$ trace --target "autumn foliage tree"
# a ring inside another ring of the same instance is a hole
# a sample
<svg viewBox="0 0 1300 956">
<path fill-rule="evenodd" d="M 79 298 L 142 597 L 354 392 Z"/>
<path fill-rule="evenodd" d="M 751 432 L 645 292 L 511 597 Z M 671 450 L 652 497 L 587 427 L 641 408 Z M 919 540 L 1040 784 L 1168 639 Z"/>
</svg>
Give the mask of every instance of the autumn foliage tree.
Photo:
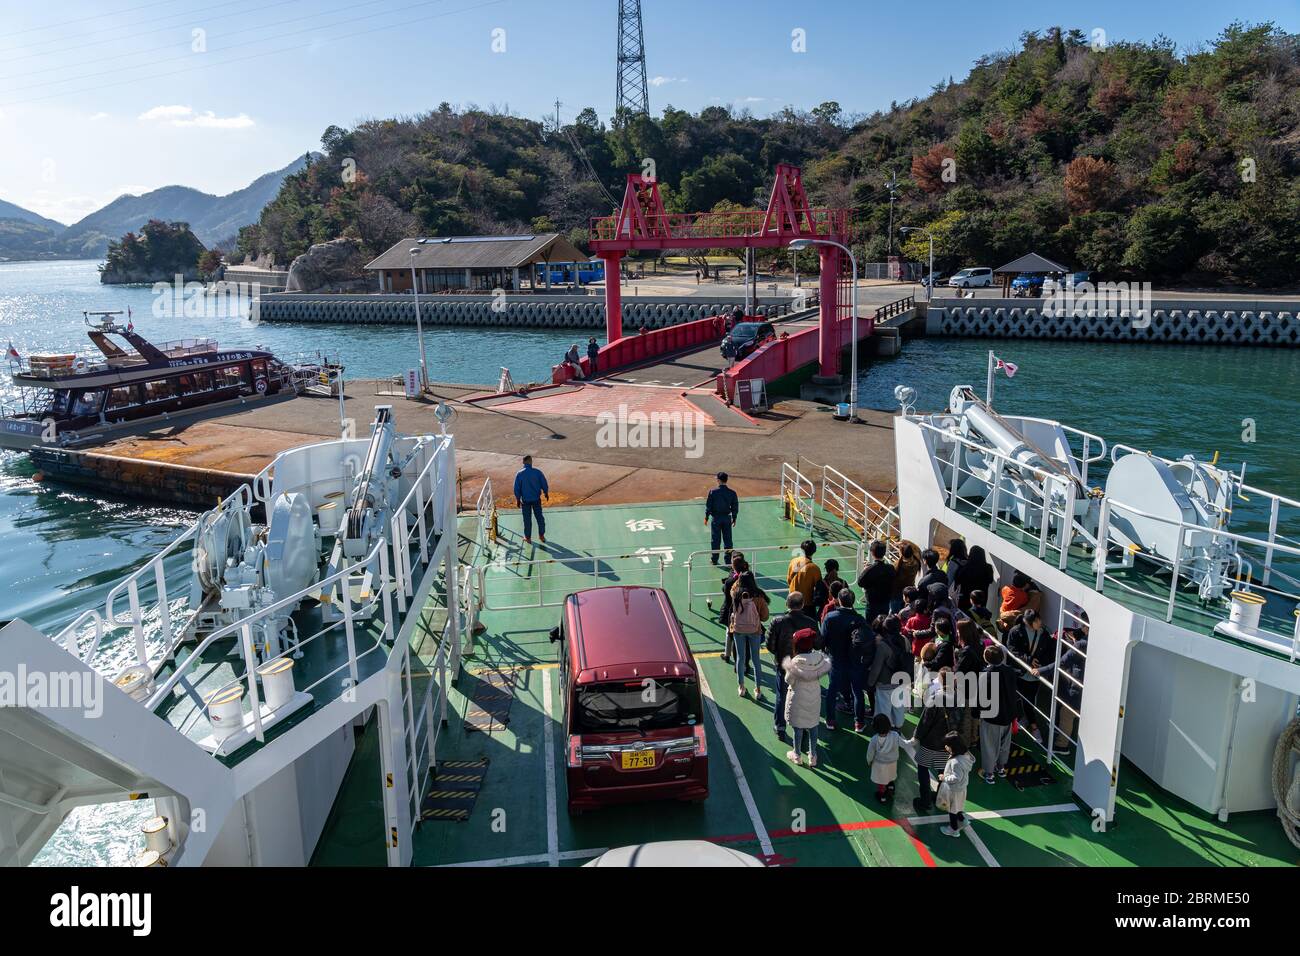
<svg viewBox="0 0 1300 956">
<path fill-rule="evenodd" d="M 924 192 L 932 194 L 940 192 L 948 188 L 955 181 L 951 175 L 945 181 L 944 174 L 947 169 L 952 169 L 955 159 L 953 151 L 945 144 L 936 144 L 925 153 L 913 157 L 911 166 L 912 178 Z"/>
<path fill-rule="evenodd" d="M 1118 188 L 1118 173 L 1115 166 L 1103 159 L 1089 156 L 1074 158 L 1066 167 L 1063 184 L 1067 202 L 1072 210 L 1078 212 L 1094 212 L 1105 208 L 1114 201 Z"/>
</svg>

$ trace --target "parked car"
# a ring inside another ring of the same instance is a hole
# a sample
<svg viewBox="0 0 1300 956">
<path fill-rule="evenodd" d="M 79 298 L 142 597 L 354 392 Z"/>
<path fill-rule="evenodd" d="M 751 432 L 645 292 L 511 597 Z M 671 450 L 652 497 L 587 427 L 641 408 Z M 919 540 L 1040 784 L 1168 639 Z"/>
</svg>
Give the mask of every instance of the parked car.
<svg viewBox="0 0 1300 956">
<path fill-rule="evenodd" d="M 1090 273 L 1085 270 L 1068 274 L 1060 273 L 1024 273 L 1017 276 L 1011 283 L 1011 294 L 1016 297 L 1027 296 L 1037 297 L 1043 295 L 1045 286 L 1051 292 L 1063 286 L 1071 284 L 1077 285 L 1089 281 Z"/>
<path fill-rule="evenodd" d="M 954 288 L 963 288 L 990 287 L 993 283 L 993 274 L 990 267 L 972 267 L 961 270 L 953 275 L 948 281 L 948 286 Z"/>
<path fill-rule="evenodd" d="M 722 357 L 738 360 L 747 356 L 777 336 L 770 322 L 750 322 L 738 322 L 723 340 L 721 344 Z"/>
<path fill-rule="evenodd" d="M 650 867 L 764 867 L 763 862 L 754 856 L 704 840 L 677 840 L 641 844 L 610 849 L 583 865 L 587 867 L 643 868 Z"/>
<path fill-rule="evenodd" d="M 936 273 L 928 276 L 923 277 L 920 281 L 921 285 L 932 288 L 939 285 L 946 284 L 948 280 L 940 274 Z"/>
<path fill-rule="evenodd" d="M 573 815 L 611 803 L 667 799 L 701 801 L 708 797 L 707 743 L 698 669 L 666 591 L 656 587 L 611 586 L 581 590 L 566 597 L 560 623 L 551 633 L 551 640 L 563 642 L 560 657 L 561 722 L 565 737 L 568 810 Z"/>
</svg>

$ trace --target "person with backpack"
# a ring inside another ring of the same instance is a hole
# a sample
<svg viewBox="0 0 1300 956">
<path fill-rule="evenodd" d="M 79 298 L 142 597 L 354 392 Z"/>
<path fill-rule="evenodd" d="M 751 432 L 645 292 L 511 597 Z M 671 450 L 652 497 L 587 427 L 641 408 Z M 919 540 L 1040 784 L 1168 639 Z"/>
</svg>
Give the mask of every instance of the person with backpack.
<svg viewBox="0 0 1300 956">
<path fill-rule="evenodd" d="M 748 662 L 752 662 L 755 686 L 754 691 L 754 701 L 761 701 L 761 687 L 762 679 L 760 649 L 762 640 L 762 626 L 767 617 L 767 601 L 751 572 L 745 572 L 736 584 L 731 621 L 736 650 L 736 669 L 738 684 L 738 696 L 746 696 L 745 678 Z"/>
<path fill-rule="evenodd" d="M 788 594 L 786 602 L 787 613 L 778 615 L 770 620 L 766 642 L 767 650 L 774 656 L 776 671 L 776 700 L 773 712 L 773 723 L 776 736 L 784 742 L 788 741 L 786 730 L 786 703 L 788 691 L 788 684 L 784 663 L 795 654 L 794 635 L 801 630 L 817 630 L 817 622 L 804 612 L 804 602 L 802 594 L 796 591 Z"/>
<path fill-rule="evenodd" d="M 734 586 L 744 572 L 749 570 L 748 564 L 741 552 L 735 552 L 730 561 L 730 571 L 722 581 L 721 589 L 723 597 L 723 603 L 719 615 L 719 621 L 724 628 L 726 638 L 722 658 L 725 663 L 734 663 L 735 653 L 733 632 L 731 626 L 731 615 L 733 611 L 733 603 L 732 594 Z"/>
<path fill-rule="evenodd" d="M 828 731 L 836 731 L 836 709 L 839 696 L 844 693 L 850 698 L 856 732 L 861 733 L 866 727 L 865 680 L 874 655 L 875 643 L 869 624 L 853 607 L 855 598 L 853 591 L 847 587 L 840 590 L 838 596 L 839 607 L 828 615 L 822 624 L 823 645 L 829 654 L 832 663 L 830 684 L 826 695 L 826 722 Z"/>
</svg>

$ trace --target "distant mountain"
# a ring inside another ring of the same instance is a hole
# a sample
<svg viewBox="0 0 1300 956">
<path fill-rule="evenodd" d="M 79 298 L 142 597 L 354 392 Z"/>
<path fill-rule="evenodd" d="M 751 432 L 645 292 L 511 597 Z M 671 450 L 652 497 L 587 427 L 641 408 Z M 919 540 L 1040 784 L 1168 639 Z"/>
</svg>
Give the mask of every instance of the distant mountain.
<svg viewBox="0 0 1300 956">
<path fill-rule="evenodd" d="M 41 216 L 35 213 L 11 203 L 0 200 L 0 220 L 17 220 L 41 226 L 51 232 L 61 232 L 67 228 L 64 224 Z"/>
<path fill-rule="evenodd" d="M 225 196 L 214 196 L 186 186 L 166 186 L 139 196 L 125 195 L 68 227 L 5 201 L 0 201 L 0 260 L 68 258 L 103 258 L 109 243 L 132 231 L 137 233 L 150 219 L 188 223 L 194 233 L 207 247 L 233 236 L 241 226 L 258 222 L 263 207 L 277 195 L 285 177 L 304 168 L 308 159 L 304 155 L 282 169 L 261 176 L 246 187 Z"/>
<path fill-rule="evenodd" d="M 282 169 L 263 175 L 243 189 L 220 197 L 182 186 L 166 186 L 139 196 L 125 195 L 67 228 L 61 238 L 68 247 L 88 256 L 100 256 L 106 253 L 108 241 L 119 238 L 128 232 L 138 232 L 151 218 L 169 222 L 187 222 L 197 237 L 208 246 L 234 235 L 240 226 L 257 222 L 263 207 L 276 196 L 285 177 L 304 168 L 307 160 L 304 155 Z"/>
</svg>

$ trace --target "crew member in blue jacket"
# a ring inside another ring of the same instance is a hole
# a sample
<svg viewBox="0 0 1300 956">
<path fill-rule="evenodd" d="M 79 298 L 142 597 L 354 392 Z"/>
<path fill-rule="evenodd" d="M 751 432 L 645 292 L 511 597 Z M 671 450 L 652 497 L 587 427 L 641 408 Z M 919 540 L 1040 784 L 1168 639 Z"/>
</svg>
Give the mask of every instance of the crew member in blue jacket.
<svg viewBox="0 0 1300 956">
<path fill-rule="evenodd" d="M 704 521 L 707 526 L 712 518 L 711 539 L 711 562 L 716 566 L 719 562 L 719 547 L 720 541 L 725 547 L 724 563 L 729 565 L 731 561 L 733 544 L 732 530 L 738 514 L 738 495 L 727 486 L 728 474 L 720 471 L 717 475 L 718 486 L 710 491 L 706 500 L 706 513 Z"/>
<path fill-rule="evenodd" d="M 517 504 L 522 509 L 523 515 L 525 543 L 532 543 L 532 520 L 535 513 L 541 543 L 546 543 L 545 524 L 542 507 L 542 496 L 549 502 L 549 489 L 546 477 L 542 471 L 533 467 L 531 456 L 524 456 L 523 467 L 516 475 L 513 489 Z"/>
</svg>

